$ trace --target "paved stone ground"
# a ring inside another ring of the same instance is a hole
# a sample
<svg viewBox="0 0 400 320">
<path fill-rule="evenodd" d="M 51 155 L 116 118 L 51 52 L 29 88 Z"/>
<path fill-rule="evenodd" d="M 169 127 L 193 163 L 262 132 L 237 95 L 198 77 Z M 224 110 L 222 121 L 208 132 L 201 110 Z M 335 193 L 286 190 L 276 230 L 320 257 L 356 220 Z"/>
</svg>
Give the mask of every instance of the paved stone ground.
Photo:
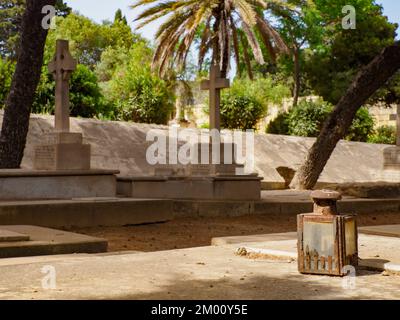
<svg viewBox="0 0 400 320">
<path fill-rule="evenodd" d="M 334 277 L 311 276 L 299 275 L 296 262 L 255 260 L 234 255 L 237 245 L 225 245 L 216 247 L 205 247 L 147 253 L 132 253 L 116 255 L 101 255 L 91 256 L 87 255 L 25 258 L 0 260 L 0 299 L 211 299 L 400 299 L 400 276 L 393 275 L 385 276 L 381 272 L 361 271 L 356 279 L 356 286 L 355 290 L 342 288 L 343 279 Z M 44 290 L 41 286 L 42 277 L 41 268 L 46 265 L 54 266 L 57 273 L 57 287 L 53 290 Z"/>
</svg>

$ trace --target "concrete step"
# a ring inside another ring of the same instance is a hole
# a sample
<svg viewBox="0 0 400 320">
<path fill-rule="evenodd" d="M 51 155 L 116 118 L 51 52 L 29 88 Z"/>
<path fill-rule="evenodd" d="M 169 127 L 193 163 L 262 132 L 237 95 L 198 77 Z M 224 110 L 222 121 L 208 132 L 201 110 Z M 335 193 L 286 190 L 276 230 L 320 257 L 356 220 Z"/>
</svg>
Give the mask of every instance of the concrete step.
<svg viewBox="0 0 400 320">
<path fill-rule="evenodd" d="M 26 225 L 8 225 L 6 226 L 0 226 L 0 231 L 6 233 L 12 233 L 21 235 L 25 235 L 26 239 L 22 239 L 19 241 L 5 241 L 0 242 L 0 258 L 21 257 L 48 255 L 73 254 L 78 253 L 102 253 L 107 251 L 108 244 L 107 240 L 65 231 Z"/>
<path fill-rule="evenodd" d="M 286 215 L 294 218 L 298 214 L 312 212 L 313 206 L 311 201 L 305 196 L 279 196 L 276 192 L 268 196 L 263 195 L 263 200 L 259 201 L 178 200 L 156 199 L 110 198 L 83 198 L 67 200 L 27 201 L 12 201 L 0 202 L 0 225 L 12 225 L 21 224 L 60 228 L 66 227 L 119 226 L 163 222 L 176 218 L 187 217 L 223 217 L 251 215 L 255 214 L 260 215 Z M 339 212 L 346 213 L 364 214 L 395 213 L 400 212 L 400 199 L 366 199 L 346 198 L 338 203 Z"/>
<path fill-rule="evenodd" d="M 118 226 L 160 222 L 164 222 L 172 219 L 172 202 L 165 200 L 154 200 L 107 198 L 84 198 L 86 199 L 62 200 L 28 201 L 0 202 L 0 225 L 35 225 L 39 226 L 57 228 L 105 226 Z"/>
</svg>

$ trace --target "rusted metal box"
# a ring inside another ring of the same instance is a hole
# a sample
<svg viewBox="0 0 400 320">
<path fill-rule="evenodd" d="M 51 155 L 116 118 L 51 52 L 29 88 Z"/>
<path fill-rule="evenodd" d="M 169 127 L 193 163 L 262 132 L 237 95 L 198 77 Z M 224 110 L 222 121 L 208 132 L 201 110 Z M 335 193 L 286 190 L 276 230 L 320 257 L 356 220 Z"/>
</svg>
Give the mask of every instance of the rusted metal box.
<svg viewBox="0 0 400 320">
<path fill-rule="evenodd" d="M 323 190 L 313 191 L 311 195 L 314 202 L 314 213 L 298 215 L 297 221 L 298 227 L 298 269 L 300 273 L 309 274 L 340 276 L 345 276 L 348 271 L 344 266 L 351 266 L 356 267 L 358 264 L 358 240 L 356 216 L 352 215 L 339 214 L 337 211 L 337 201 L 341 199 L 341 194 L 335 191 Z"/>
</svg>

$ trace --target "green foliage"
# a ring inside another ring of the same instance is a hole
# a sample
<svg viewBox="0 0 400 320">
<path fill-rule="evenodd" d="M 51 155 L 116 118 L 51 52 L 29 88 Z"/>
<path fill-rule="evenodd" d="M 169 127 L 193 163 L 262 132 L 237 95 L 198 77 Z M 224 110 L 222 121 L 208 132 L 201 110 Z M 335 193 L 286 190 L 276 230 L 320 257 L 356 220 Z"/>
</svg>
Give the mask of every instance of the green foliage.
<svg viewBox="0 0 400 320">
<path fill-rule="evenodd" d="M 310 137 L 317 137 L 319 134 L 325 122 L 333 110 L 333 106 L 330 104 L 321 100 L 315 102 L 304 100 L 299 103 L 299 105 L 293 108 L 288 113 L 280 113 L 276 119 L 269 124 L 266 131 L 267 133 Z M 363 107 L 357 113 L 350 128 L 346 139 L 352 141 L 357 141 L 366 142 L 373 131 L 374 121 L 367 109 Z"/>
<path fill-rule="evenodd" d="M 150 62 L 152 52 L 143 41 L 132 46 L 127 54 L 127 58 L 117 67 L 109 82 L 104 84 L 104 92 L 109 101 L 117 107 L 112 118 L 119 120 L 160 124 L 167 124 L 174 109 L 174 95 L 167 83 L 151 71 Z"/>
<path fill-rule="evenodd" d="M 118 9 L 115 14 L 114 23 L 122 22 L 123 24 L 128 25 L 127 20 L 125 16 L 123 16 L 121 9 Z"/>
<path fill-rule="evenodd" d="M 333 107 L 329 104 L 320 100 L 321 101 L 316 102 L 308 101 L 304 101 L 300 102 L 298 106 L 292 109 L 289 113 L 288 121 L 289 127 L 289 135 L 312 137 L 317 137 L 322 128 L 324 122 L 332 111 Z"/>
<path fill-rule="evenodd" d="M 227 94 L 222 98 L 221 105 L 221 127 L 229 129 L 239 129 L 243 130 L 250 129 L 255 129 L 258 122 L 262 117 L 265 113 L 265 110 L 258 100 L 251 96 L 231 94 Z"/>
<path fill-rule="evenodd" d="M 266 133 L 273 134 L 288 135 L 289 133 L 289 127 L 288 116 L 289 114 L 285 112 L 280 112 L 276 118 L 272 121 L 269 124 L 266 129 Z"/>
<path fill-rule="evenodd" d="M 367 64 L 384 48 L 394 43 L 397 25 L 389 23 L 387 18 L 382 13 L 382 7 L 376 4 L 371 0 L 314 0 L 316 7 L 323 18 L 322 24 L 324 27 L 323 41 L 313 45 L 307 51 L 307 56 L 305 68 L 307 75 L 307 79 L 317 95 L 321 96 L 327 101 L 336 104 L 340 99 L 361 67 Z M 357 14 L 357 24 L 356 29 L 344 30 L 338 17 L 344 16 L 341 12 L 344 5 L 351 5 L 355 7 Z"/>
<path fill-rule="evenodd" d="M 373 132 L 374 126 L 374 121 L 367 108 L 363 107 L 358 110 L 358 112 L 353 120 L 352 125 L 350 129 L 346 138 L 347 140 L 354 141 L 367 142 L 369 135 Z"/>
<path fill-rule="evenodd" d="M 106 117 L 110 111 L 109 110 L 98 84 L 96 75 L 87 67 L 83 65 L 78 65 L 76 70 L 72 75 L 70 82 L 70 112 L 71 116 L 88 118 L 93 117 Z M 37 90 L 36 96 L 32 111 L 34 113 L 45 113 L 54 114 L 54 104 L 55 82 L 51 74 L 47 74 L 47 70 L 44 66 L 42 73 L 41 80 Z"/>
<path fill-rule="evenodd" d="M 44 66 L 40 83 L 33 108 L 33 112 L 40 113 L 54 113 L 54 91 L 55 83 L 52 76 L 48 74 L 46 65 L 54 56 L 56 39 L 60 38 L 70 40 L 70 52 L 79 62 L 78 67 L 71 77 L 70 86 L 71 116 L 92 117 L 153 123 L 167 123 L 173 107 L 173 95 L 165 82 L 151 72 L 150 65 L 153 52 L 142 38 L 132 32 L 121 12 L 117 10 L 114 23 L 106 22 L 98 24 L 89 19 L 73 12 L 66 17 L 57 17 L 57 29 L 50 31 L 46 45 Z"/>
<path fill-rule="evenodd" d="M 368 141 L 368 142 L 372 143 L 383 144 L 390 144 L 395 145 L 396 143 L 396 128 L 393 126 L 389 126 L 385 125 L 378 128 L 369 136 Z"/>
<path fill-rule="evenodd" d="M 10 88 L 13 74 L 15 66 L 14 63 L 4 60 L 0 58 L 0 108 L 3 108 Z"/>
<path fill-rule="evenodd" d="M 92 69 L 100 62 L 102 54 L 107 48 L 123 49 L 127 50 L 132 46 L 134 42 L 141 40 L 141 37 L 133 33 L 130 27 L 122 21 L 117 21 L 114 23 L 108 23 L 98 24 L 87 18 L 76 13 L 73 13 L 64 18 L 62 17 L 57 18 L 57 28 L 50 31 L 47 40 L 45 57 L 45 61 L 49 61 L 54 56 L 56 39 L 64 39 L 70 41 L 70 49 L 73 56 L 77 59 L 80 64 L 84 64 Z"/>
<path fill-rule="evenodd" d="M 100 62 L 96 65 L 95 70 L 97 76 L 100 82 L 106 82 L 110 81 L 115 73 L 116 69 L 125 63 L 129 58 L 129 49 L 126 49 L 109 47 L 103 51 Z"/>
<path fill-rule="evenodd" d="M 235 79 L 230 89 L 225 91 L 230 93 L 230 94 L 254 97 L 266 110 L 270 103 L 277 104 L 281 104 L 283 99 L 290 97 L 291 93 L 289 88 L 285 85 L 279 82 L 275 81 L 270 77 L 260 78 L 253 81 L 246 79 Z"/>
<path fill-rule="evenodd" d="M 224 128 L 245 130 L 248 129 L 255 129 L 257 124 L 266 113 L 269 103 L 273 103 L 280 104 L 283 99 L 290 96 L 290 91 L 284 84 L 276 83 L 270 78 L 262 78 L 254 81 L 247 79 L 236 79 L 232 84 L 231 88 L 223 91 L 221 101 L 221 124 Z"/>
<path fill-rule="evenodd" d="M 0 57 L 6 58 L 14 61 L 16 59 L 18 42 L 19 42 L 19 30 L 21 25 L 22 19 L 23 14 L 25 10 L 25 0 L 1 0 L 0 3 Z M 56 12 L 57 16 L 65 17 L 71 12 L 71 8 L 70 8 L 61 0 L 56 0 Z"/>
<path fill-rule="evenodd" d="M 19 37 L 18 33 L 25 7 L 25 0 L 2 0 L 0 3 L 0 57 L 6 58 L 15 59 L 17 49 L 17 45 Z"/>
</svg>

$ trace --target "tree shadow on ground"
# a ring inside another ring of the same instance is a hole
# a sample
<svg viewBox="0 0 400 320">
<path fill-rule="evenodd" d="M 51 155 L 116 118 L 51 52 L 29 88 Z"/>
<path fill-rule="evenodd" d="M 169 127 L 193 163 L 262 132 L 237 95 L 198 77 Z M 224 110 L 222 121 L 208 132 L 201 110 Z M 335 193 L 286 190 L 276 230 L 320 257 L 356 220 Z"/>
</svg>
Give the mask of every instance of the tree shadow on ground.
<svg viewBox="0 0 400 320">
<path fill-rule="evenodd" d="M 277 278 L 266 276 L 258 276 L 239 279 L 226 278 L 217 280 L 201 280 L 191 279 L 185 280 L 176 278 L 170 284 L 161 287 L 153 292 L 121 295 L 114 299 L 133 300 L 305 300 L 328 299 L 371 299 L 370 295 L 360 294 L 357 290 L 343 289 L 341 286 L 341 282 L 340 278 L 332 278 L 326 277 L 322 282 L 320 277 L 309 277 L 305 282 L 301 275 L 295 276 L 291 275 L 285 278 Z M 336 283 L 330 286 L 329 282 L 331 278 Z"/>
</svg>

